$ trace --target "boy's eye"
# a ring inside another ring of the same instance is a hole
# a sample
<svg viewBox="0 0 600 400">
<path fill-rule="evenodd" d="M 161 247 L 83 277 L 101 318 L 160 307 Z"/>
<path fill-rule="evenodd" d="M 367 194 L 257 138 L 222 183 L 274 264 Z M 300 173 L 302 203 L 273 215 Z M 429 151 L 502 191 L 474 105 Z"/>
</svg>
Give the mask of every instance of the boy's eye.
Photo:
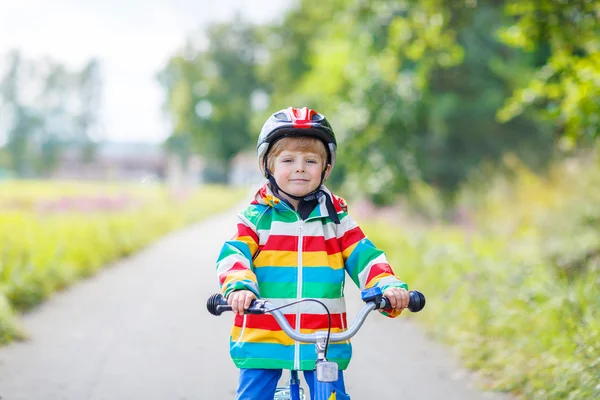
<svg viewBox="0 0 600 400">
<path fill-rule="evenodd" d="M 317 161 L 315 160 L 307 160 L 308 163 L 317 163 Z"/>
</svg>

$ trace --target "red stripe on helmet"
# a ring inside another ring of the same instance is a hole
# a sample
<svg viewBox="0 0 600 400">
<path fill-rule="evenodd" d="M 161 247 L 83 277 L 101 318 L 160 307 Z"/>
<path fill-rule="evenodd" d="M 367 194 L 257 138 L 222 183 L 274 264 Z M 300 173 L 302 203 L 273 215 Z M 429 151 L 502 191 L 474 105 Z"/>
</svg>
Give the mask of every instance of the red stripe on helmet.
<svg viewBox="0 0 600 400">
<path fill-rule="evenodd" d="M 292 118 L 292 122 L 294 123 L 293 127 L 301 129 L 304 128 L 312 128 L 312 118 L 317 112 L 313 110 L 306 107 L 300 108 L 296 108 L 290 107 L 288 109 L 290 114 Z"/>
</svg>

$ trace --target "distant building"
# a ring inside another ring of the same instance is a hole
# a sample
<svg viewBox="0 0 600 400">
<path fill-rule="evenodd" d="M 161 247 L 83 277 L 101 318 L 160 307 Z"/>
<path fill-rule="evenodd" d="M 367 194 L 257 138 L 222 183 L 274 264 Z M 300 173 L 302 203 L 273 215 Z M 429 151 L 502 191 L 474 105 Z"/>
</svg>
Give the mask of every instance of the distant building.
<svg viewBox="0 0 600 400">
<path fill-rule="evenodd" d="M 56 170 L 50 176 L 55 179 L 64 179 L 137 182 L 144 181 L 165 181 L 172 187 L 187 187 L 202 184 L 202 171 L 206 164 L 202 158 L 196 155 L 189 158 L 185 166 L 177 155 L 170 153 L 161 144 L 108 142 L 98 144 L 93 159 L 86 163 L 80 148 L 68 148 L 62 153 Z M 254 152 L 245 152 L 237 155 L 232 161 L 229 179 L 229 184 L 236 186 L 243 185 L 259 186 L 265 180 L 260 172 Z"/>
<path fill-rule="evenodd" d="M 51 177 L 58 179 L 108 180 L 124 181 L 162 180 L 166 177 L 168 166 L 168 154 L 161 144 L 143 143 L 129 143 L 107 142 L 98 144 L 93 159 L 86 162 L 81 150 L 77 148 L 69 148 L 62 153 L 57 167 Z"/>
</svg>

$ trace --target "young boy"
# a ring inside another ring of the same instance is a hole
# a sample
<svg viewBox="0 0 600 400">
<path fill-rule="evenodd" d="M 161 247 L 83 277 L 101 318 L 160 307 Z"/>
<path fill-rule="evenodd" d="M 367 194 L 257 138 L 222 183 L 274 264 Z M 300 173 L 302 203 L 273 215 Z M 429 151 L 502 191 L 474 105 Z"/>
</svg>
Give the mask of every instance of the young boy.
<svg viewBox="0 0 600 400">
<path fill-rule="evenodd" d="M 285 334 L 271 315 L 250 315 L 243 312 L 258 297 L 278 306 L 303 298 L 316 298 L 325 303 L 331 312 L 332 332 L 344 331 L 347 327 L 344 293 L 345 273 L 362 289 L 379 286 L 394 308 L 381 312 L 395 318 L 408 306 L 409 296 L 406 285 L 395 276 L 382 251 L 374 247 L 347 212 L 345 201 L 331 193 L 323 184 L 335 165 L 336 143 L 334 132 L 324 116 L 308 108 L 290 108 L 274 113 L 265 123 L 260 134 L 257 148 L 259 165 L 268 182 L 257 193 L 253 202 L 238 216 L 237 233 L 232 240 L 225 243 L 217 261 L 217 273 L 224 294 L 236 315 L 231 333 L 230 354 L 240 373 L 236 400 L 272 400 L 282 369 L 302 370 L 312 395 L 316 355 L 314 344 L 296 343 Z M 304 302 L 281 310 L 293 327 L 305 333 L 328 329 L 328 319 L 324 307 L 312 302 Z M 328 359 L 339 364 L 339 379 L 333 384 L 337 392 L 345 393 L 342 371 L 347 368 L 351 355 L 350 342 L 329 344 Z"/>
</svg>

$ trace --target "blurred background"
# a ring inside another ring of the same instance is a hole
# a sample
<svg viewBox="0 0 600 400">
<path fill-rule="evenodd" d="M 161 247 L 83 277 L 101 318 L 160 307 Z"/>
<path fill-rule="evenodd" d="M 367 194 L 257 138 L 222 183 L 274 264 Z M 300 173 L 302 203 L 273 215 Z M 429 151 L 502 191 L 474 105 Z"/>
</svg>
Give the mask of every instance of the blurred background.
<svg viewBox="0 0 600 400">
<path fill-rule="evenodd" d="M 44 219 L 49 210 L 98 210 L 112 215 L 149 196 L 142 188 L 169 188 L 170 196 L 159 194 L 162 207 L 173 207 L 173 192 L 179 200 L 199 187 L 228 191 L 261 183 L 254 150 L 260 128 L 271 113 L 290 106 L 315 108 L 330 120 L 339 142 L 338 162 L 328 185 L 350 201 L 350 209 L 389 254 L 399 275 L 419 286 L 441 305 L 422 315 L 429 333 L 457 348 L 468 365 L 490 378 L 490 387 L 530 398 L 600 398 L 600 295 L 600 166 L 598 140 L 600 121 L 600 2 L 584 0 L 460 1 L 265 0 L 242 2 L 165 1 L 93 2 L 24 0 L 0 2 L 0 181 L 0 217 L 14 229 L 16 218 Z M 13 250 L 6 252 L 2 276 L 6 315 L 35 304 L 69 280 L 40 289 L 49 272 L 25 273 Z M 179 224 L 167 224 L 156 236 L 200 216 L 190 208 Z"/>
<path fill-rule="evenodd" d="M 163 144 L 173 134 L 176 117 L 167 107 L 167 82 L 159 83 L 159 75 L 191 43 L 199 51 L 208 48 L 209 39 L 206 32 L 212 24 L 226 24 L 241 16 L 256 24 L 263 24 L 284 12 L 286 1 L 254 1 L 250 3 L 226 0 L 214 6 L 202 1 L 133 1 L 122 4 L 115 2 L 94 3 L 63 0 L 50 4 L 33 0 L 20 3 L 0 1 L 0 74 L 1 78 L 0 113 L 0 177 L 26 177 L 136 180 L 145 178 L 165 179 L 169 152 Z"/>
</svg>

